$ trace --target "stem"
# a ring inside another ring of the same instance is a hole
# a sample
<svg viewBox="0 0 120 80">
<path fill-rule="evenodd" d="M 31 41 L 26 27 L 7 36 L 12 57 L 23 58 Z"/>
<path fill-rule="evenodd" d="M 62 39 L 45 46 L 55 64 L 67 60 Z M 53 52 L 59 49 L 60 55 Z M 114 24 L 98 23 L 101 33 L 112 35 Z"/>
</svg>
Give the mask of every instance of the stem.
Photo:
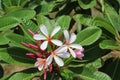
<svg viewBox="0 0 120 80">
<path fill-rule="evenodd" d="M 77 26 L 78 22 L 75 22 L 71 30 L 70 29 L 70 33 L 74 33 L 77 28 Z"/>
</svg>

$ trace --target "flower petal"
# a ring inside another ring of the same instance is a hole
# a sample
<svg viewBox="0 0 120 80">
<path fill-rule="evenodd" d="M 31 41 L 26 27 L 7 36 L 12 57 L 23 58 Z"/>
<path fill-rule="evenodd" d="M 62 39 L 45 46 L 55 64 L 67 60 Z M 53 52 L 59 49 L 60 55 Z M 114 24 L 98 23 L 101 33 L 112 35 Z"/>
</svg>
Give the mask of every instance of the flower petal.
<svg viewBox="0 0 120 80">
<path fill-rule="evenodd" d="M 75 59 L 76 57 L 76 55 L 74 51 L 70 48 L 69 49 L 69 50 L 71 54 Z"/>
<path fill-rule="evenodd" d="M 42 70 L 44 65 L 39 65 L 38 68 L 40 72 Z"/>
<path fill-rule="evenodd" d="M 62 52 L 66 52 L 67 51 L 67 47 L 63 45 L 63 46 L 60 47 L 55 50 L 56 53 L 57 51 L 57 55 L 58 54 Z"/>
<path fill-rule="evenodd" d="M 45 40 L 47 38 L 44 36 L 39 34 L 35 34 L 34 36 L 33 34 L 33 38 L 36 40 Z"/>
<path fill-rule="evenodd" d="M 58 46 L 61 46 L 63 43 L 59 40 L 52 39 L 51 42 Z"/>
<path fill-rule="evenodd" d="M 63 66 L 64 64 L 63 60 L 57 56 L 54 56 L 55 61 L 59 66 Z"/>
<path fill-rule="evenodd" d="M 45 41 L 41 44 L 40 48 L 43 50 L 45 50 L 47 48 L 48 42 L 49 41 Z"/>
<path fill-rule="evenodd" d="M 59 26 L 58 26 L 56 27 L 55 27 L 51 34 L 51 38 L 52 37 L 62 28 Z"/>
<path fill-rule="evenodd" d="M 48 31 L 46 27 L 44 27 L 46 26 L 42 24 L 40 27 L 41 32 L 47 37 L 48 37 Z"/>
<path fill-rule="evenodd" d="M 76 40 L 76 36 L 75 33 L 72 33 L 70 39 L 70 43 L 72 43 Z"/>
<path fill-rule="evenodd" d="M 70 56 L 71 55 L 67 52 L 62 52 L 64 53 L 60 53 L 56 55 L 62 58 L 69 58 Z"/>
<path fill-rule="evenodd" d="M 46 62 L 47 65 L 50 65 L 52 63 L 53 57 L 51 54 L 47 59 Z"/>
<path fill-rule="evenodd" d="M 64 35 L 67 41 L 69 41 L 69 34 L 67 30 L 64 30 Z"/>
<path fill-rule="evenodd" d="M 77 44 L 71 44 L 70 47 L 77 49 L 83 50 L 83 47 L 81 45 Z"/>
</svg>

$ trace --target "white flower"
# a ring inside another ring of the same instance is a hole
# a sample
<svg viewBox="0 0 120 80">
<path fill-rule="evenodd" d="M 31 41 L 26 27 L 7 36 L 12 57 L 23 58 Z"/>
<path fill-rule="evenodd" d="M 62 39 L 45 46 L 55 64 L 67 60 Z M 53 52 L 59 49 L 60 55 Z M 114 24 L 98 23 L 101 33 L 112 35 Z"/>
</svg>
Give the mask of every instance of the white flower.
<svg viewBox="0 0 120 80">
<path fill-rule="evenodd" d="M 63 45 L 62 44 L 62 42 L 61 41 L 56 39 L 52 39 L 52 38 L 61 28 L 59 26 L 55 27 L 51 34 L 49 34 L 47 28 L 46 29 L 45 25 L 41 25 L 40 27 L 40 31 L 44 34 L 43 35 L 39 34 L 36 34 L 32 37 L 36 40 L 43 40 L 45 41 L 41 44 L 40 48 L 43 50 L 45 50 L 47 48 L 48 42 L 52 43 L 51 42 L 56 45 L 59 46 Z"/>
<path fill-rule="evenodd" d="M 59 66 L 63 66 L 64 64 L 63 60 L 61 58 L 69 58 L 70 57 L 70 54 L 68 52 L 66 52 L 67 51 L 67 48 L 64 47 L 63 46 L 58 48 L 58 49 L 56 49 L 55 51 L 51 52 L 51 55 L 47 58 L 48 65 L 51 64 L 53 60 L 53 57 L 55 61 Z M 60 58 L 60 57 L 62 57 Z"/>
<path fill-rule="evenodd" d="M 64 30 L 64 35 L 66 39 L 66 41 L 64 45 L 66 48 L 67 46 L 67 48 L 73 57 L 76 58 L 76 55 L 72 48 L 78 49 L 82 49 L 82 46 L 78 44 L 72 44 L 76 39 L 76 35 L 73 33 L 70 35 L 67 30 Z"/>
<path fill-rule="evenodd" d="M 39 71 L 43 70 L 41 69 L 46 69 L 48 66 L 46 59 L 38 58 L 37 59 L 36 63 L 35 61 L 35 66 L 38 67 Z"/>
</svg>

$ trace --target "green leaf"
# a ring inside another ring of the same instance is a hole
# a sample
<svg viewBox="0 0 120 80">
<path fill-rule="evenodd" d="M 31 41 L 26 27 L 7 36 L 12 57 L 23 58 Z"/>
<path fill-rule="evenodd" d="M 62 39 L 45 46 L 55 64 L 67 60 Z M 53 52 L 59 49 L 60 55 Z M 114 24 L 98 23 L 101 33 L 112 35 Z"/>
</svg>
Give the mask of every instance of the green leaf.
<svg viewBox="0 0 120 80">
<path fill-rule="evenodd" d="M 101 35 L 102 32 L 100 28 L 94 27 L 89 27 L 85 29 L 78 33 L 77 36 L 76 42 L 82 45 L 82 46 L 87 45 L 89 45 L 93 43 L 99 39 Z"/>
<path fill-rule="evenodd" d="M 17 72 L 16 72 L 5 78 L 4 80 L 32 80 L 33 77 L 37 75 L 38 75 L 38 70 L 35 68 L 30 68 L 25 70 Z M 41 73 L 43 72 L 39 73 L 39 76 Z"/>
<path fill-rule="evenodd" d="M 105 13 L 112 26 L 117 30 L 120 31 L 119 21 L 119 17 L 117 13 L 112 6 L 111 6 L 106 3 L 105 6 Z"/>
<path fill-rule="evenodd" d="M 79 6 L 83 8 L 84 9 L 88 9 L 94 7 L 97 3 L 97 1 L 95 0 L 78 0 Z"/>
<path fill-rule="evenodd" d="M 58 18 L 56 22 L 56 23 L 59 27 L 60 25 L 62 29 L 66 29 L 67 30 L 68 29 L 70 24 L 70 20 L 71 20 L 69 16 L 62 16 Z"/>
<path fill-rule="evenodd" d="M 119 43 L 117 43 L 113 40 L 104 40 L 99 44 L 100 46 L 100 48 L 105 49 L 109 49 L 114 50 L 115 49 L 120 50 L 120 45 L 117 44 Z"/>
<path fill-rule="evenodd" d="M 37 22 L 39 26 L 43 24 L 44 25 L 45 25 L 49 33 L 51 33 L 54 28 L 53 23 L 52 25 L 52 21 L 51 21 L 46 17 L 40 14 L 37 16 Z"/>
<path fill-rule="evenodd" d="M 0 20 L 0 31 L 5 30 L 7 30 L 16 26 L 19 25 L 20 21 L 17 21 L 19 20 L 13 17 L 1 17 Z"/>
<path fill-rule="evenodd" d="M 77 76 L 85 80 L 112 80 L 108 75 L 102 72 L 95 70 L 96 69 L 86 67 L 82 68 L 78 67 L 79 68 L 70 68 L 70 71 L 71 69 L 74 73 L 74 76 Z"/>
<path fill-rule="evenodd" d="M 30 58 L 31 57 L 26 56 L 26 52 L 27 53 L 29 52 L 25 50 L 20 48 L 12 47 L 11 48 L 7 48 L 7 49 L 0 50 L 0 59 L 8 63 L 16 65 L 29 66 L 33 66 L 34 62 L 35 62 L 34 59 Z"/>
<path fill-rule="evenodd" d="M 0 44 L 1 45 L 3 45 L 9 43 L 9 41 L 5 36 L 5 34 L 0 33 L 0 39 L 1 37 Z"/>
<path fill-rule="evenodd" d="M 33 42 L 25 37 L 17 34 L 11 33 L 9 34 L 7 34 L 6 37 L 7 38 L 11 41 L 12 44 L 14 44 L 14 46 L 26 49 L 32 51 L 34 51 L 22 45 L 21 42 L 30 43 L 32 44 Z"/>
<path fill-rule="evenodd" d="M 30 19 L 34 17 L 36 13 L 35 12 L 34 10 L 28 9 L 19 9 L 21 10 L 17 10 L 13 12 L 9 13 L 4 16 L 8 16 L 6 17 L 11 16 L 18 18 L 19 19 Z"/>
<path fill-rule="evenodd" d="M 43 0 L 41 3 L 40 14 L 45 15 L 52 11 L 52 9 L 53 9 L 55 5 L 55 1 L 53 1 L 47 2 Z"/>
<path fill-rule="evenodd" d="M 100 17 L 96 17 L 94 20 L 95 25 L 98 26 L 105 28 L 105 29 L 114 35 L 117 35 L 117 31 L 111 24 L 111 23 L 104 19 Z"/>
<path fill-rule="evenodd" d="M 73 19 L 78 22 L 84 25 L 89 26 L 93 26 L 93 21 L 94 19 L 90 16 L 82 14 L 77 14 L 73 16 Z"/>
</svg>

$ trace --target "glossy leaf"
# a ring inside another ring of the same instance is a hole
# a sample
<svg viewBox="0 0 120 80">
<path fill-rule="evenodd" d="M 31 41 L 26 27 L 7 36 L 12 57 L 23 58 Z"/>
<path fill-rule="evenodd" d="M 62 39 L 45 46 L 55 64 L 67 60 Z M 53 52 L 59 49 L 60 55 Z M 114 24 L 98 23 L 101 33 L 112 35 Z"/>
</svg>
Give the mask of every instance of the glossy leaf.
<svg viewBox="0 0 120 80">
<path fill-rule="evenodd" d="M 60 25 L 62 29 L 66 29 L 66 31 L 69 27 L 70 23 L 70 17 L 68 16 L 62 16 L 58 18 L 56 22 L 56 23 L 59 27 Z"/>
<path fill-rule="evenodd" d="M 94 19 L 90 16 L 82 14 L 77 14 L 73 16 L 73 19 L 78 22 L 84 25 L 88 26 L 92 26 L 93 25 L 93 21 Z"/>
<path fill-rule="evenodd" d="M 102 32 L 100 28 L 94 27 L 89 27 L 83 30 L 77 34 L 77 38 L 76 42 L 82 45 L 89 45 L 93 43 L 99 39 L 101 35 Z"/>
<path fill-rule="evenodd" d="M 20 48 L 12 47 L 10 48 L 0 50 L 0 59 L 1 59 L 6 62 L 11 64 L 18 65 L 31 66 L 34 64 L 34 59 L 31 58 L 25 55 L 27 54 L 25 53 L 29 52 L 25 50 Z M 17 55 L 16 56 L 16 54 L 17 54 Z"/>
<path fill-rule="evenodd" d="M 4 36 L 6 35 L 1 33 L 0 36 L 1 40 L 0 38 L 0 45 L 3 45 L 9 43 L 9 40 Z"/>
<path fill-rule="evenodd" d="M 20 22 L 17 18 L 13 17 L 1 17 L 0 20 L 0 31 L 5 30 L 9 30 L 9 29 L 17 26 L 17 24 L 18 26 Z"/>
<path fill-rule="evenodd" d="M 78 0 L 79 6 L 83 8 L 83 9 L 87 9 L 91 8 L 95 6 L 97 2 L 96 0 Z"/>
<path fill-rule="evenodd" d="M 18 18 L 19 19 L 30 19 L 34 17 L 36 13 L 35 12 L 34 10 L 28 9 L 20 9 L 22 10 L 17 10 L 13 12 L 9 13 L 4 16 L 8 16 L 6 17 L 11 16 Z"/>
<path fill-rule="evenodd" d="M 110 49 L 114 50 L 115 49 L 120 50 L 120 45 L 119 45 L 113 40 L 105 40 L 100 43 L 100 47 L 103 49 Z"/>
<path fill-rule="evenodd" d="M 114 9 L 114 8 L 107 4 L 105 4 L 105 13 L 112 26 L 117 30 L 120 31 L 119 21 L 118 17 L 119 18 L 117 13 Z"/>
</svg>

